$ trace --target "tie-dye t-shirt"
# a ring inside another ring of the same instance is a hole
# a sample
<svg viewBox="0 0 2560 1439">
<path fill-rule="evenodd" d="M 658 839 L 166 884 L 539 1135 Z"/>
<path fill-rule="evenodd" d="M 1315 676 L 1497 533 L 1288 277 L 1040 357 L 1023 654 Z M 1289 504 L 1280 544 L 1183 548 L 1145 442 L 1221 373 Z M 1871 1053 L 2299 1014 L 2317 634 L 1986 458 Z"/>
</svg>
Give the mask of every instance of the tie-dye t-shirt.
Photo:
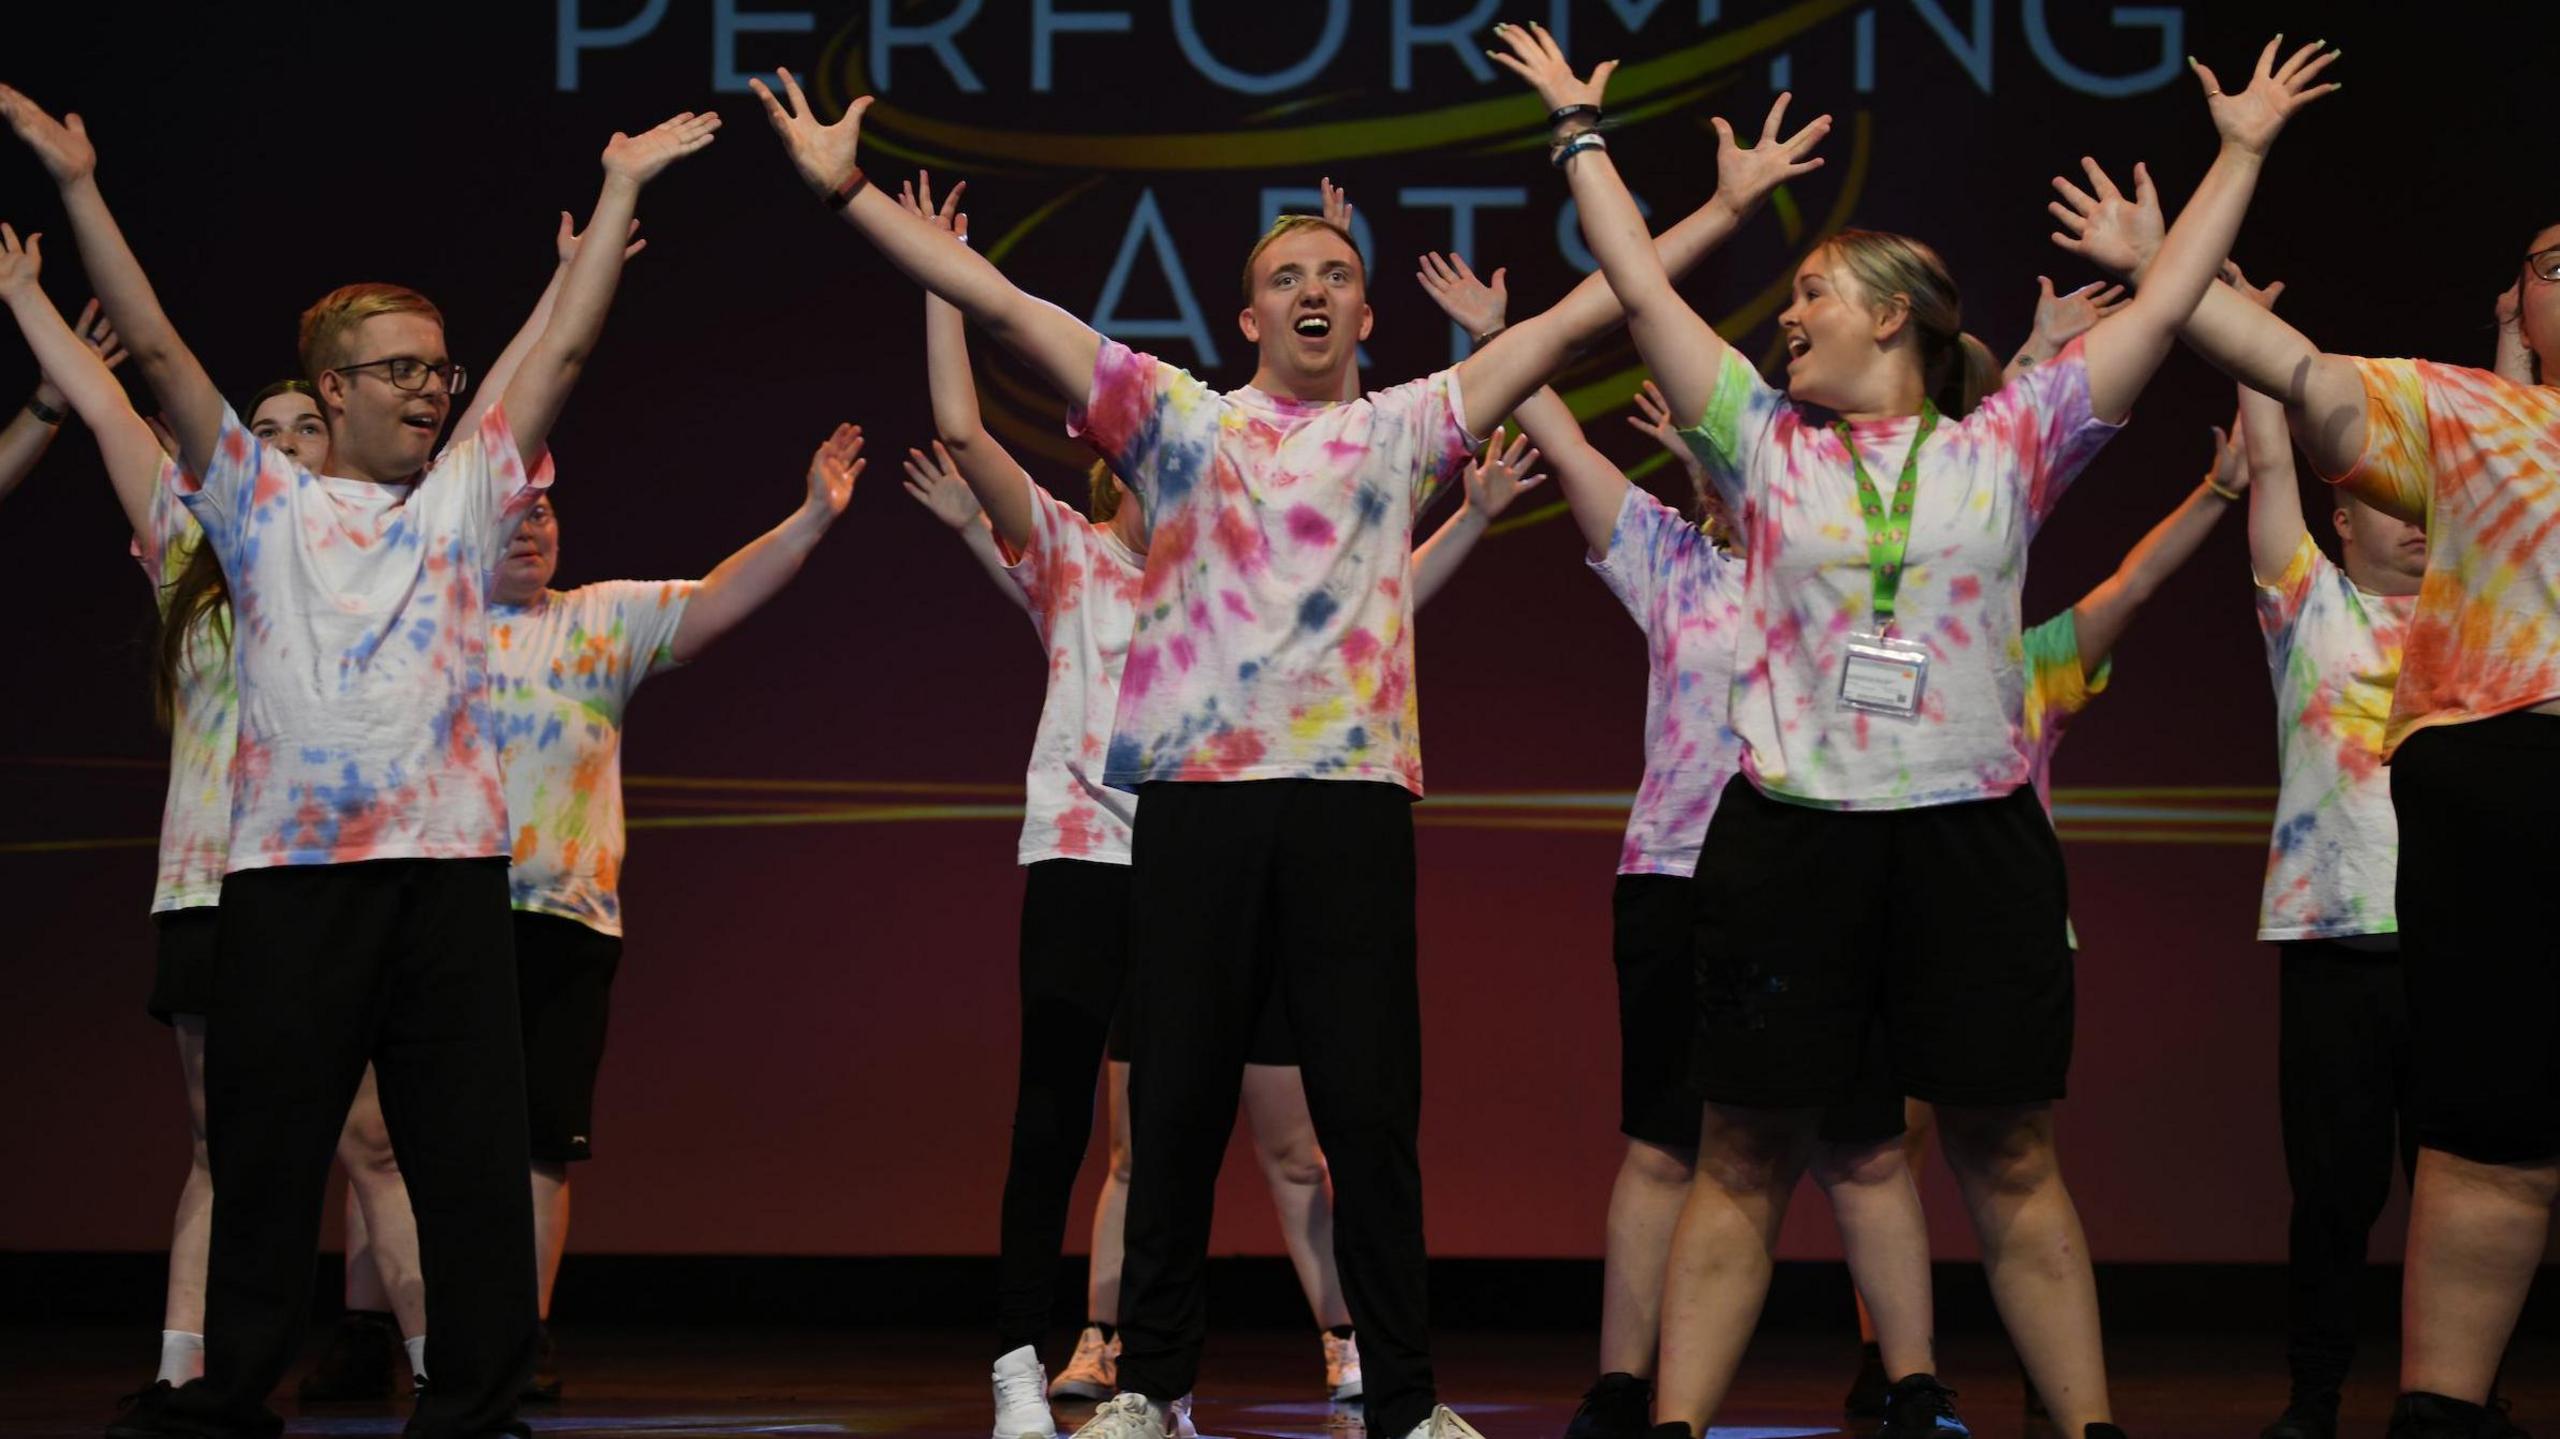
<svg viewBox="0 0 2560 1439">
<path fill-rule="evenodd" d="M 2281 576 L 2256 586 L 2256 604 L 2275 691 L 2280 782 L 2260 918 L 2259 939 L 2285 941 L 2396 933 L 2397 822 L 2383 765 L 2385 734 L 2417 596 L 2382 596 L 2361 589 L 2304 534 Z"/>
<path fill-rule="evenodd" d="M 2028 688 L 2022 710 L 2023 732 L 2031 764 L 2031 782 L 2050 820 L 2052 815 L 2051 764 L 2069 722 L 2106 688 L 2111 676 L 2112 658 L 2102 662 L 2094 676 L 2086 671 L 2079 650 L 2075 614 L 2067 610 L 2023 632 L 2022 643 Z"/>
<path fill-rule="evenodd" d="M 2385 740 L 2386 756 L 2419 727 L 2486 718 L 2560 699 L 2560 482 L 2560 388 L 2519 384 L 2483 371 L 2416 360 L 2357 359 L 2366 394 L 2367 446 L 2356 467 L 2336 481 L 2382 509 L 2421 517 L 2430 540 L 2427 568 L 2407 634 L 2405 657 Z"/>
<path fill-rule="evenodd" d="M 2031 780 L 2019 608 L 2030 540 L 2071 482 L 2119 428 L 2092 417 L 2082 345 L 2076 341 L 2049 364 L 2025 371 L 1961 420 L 1943 417 L 1922 447 L 1894 637 L 1927 651 L 1931 661 L 1916 716 L 1906 719 L 1863 712 L 1840 701 L 1847 641 L 1873 626 L 1868 542 L 1848 452 L 1831 426 L 1767 385 L 1740 354 L 1728 351 L 1706 414 L 1684 435 L 1742 526 L 1749 555 L 1732 724 L 1744 740 L 1744 771 L 1773 799 L 1843 810 L 1912 808 L 1998 797 Z M 1893 495 L 1919 422 L 1916 416 L 1856 425 L 1854 436 L 1880 494 Z"/>
<path fill-rule="evenodd" d="M 1030 536 L 1006 574 L 1020 587 L 1048 657 L 1048 681 L 1025 783 L 1025 822 L 1018 845 L 1018 863 L 1068 859 L 1127 865 L 1136 797 L 1102 782 L 1146 562 L 1104 525 L 1096 525 L 1037 485 L 1030 485 L 1033 515 Z"/>
<path fill-rule="evenodd" d="M 1472 456 L 1454 369 L 1351 401 L 1301 402 L 1246 387 L 1220 395 L 1186 372 L 1106 339 L 1100 349 L 1090 399 L 1069 420 L 1143 500 L 1151 533 L 1147 568 L 1103 782 L 1124 789 L 1152 780 L 1222 781 L 1288 778 L 1383 781 L 1423 792 L 1412 648 L 1411 532 L 1414 515 Z"/>
<path fill-rule="evenodd" d="M 1626 833 L 1618 873 L 1691 876 L 1718 799 L 1740 764 L 1740 742 L 1728 725 L 1744 564 L 1719 552 L 1698 527 L 1636 485 L 1628 484 L 1606 555 L 1586 560 L 1643 630 L 1648 658 L 1645 767 Z"/>
<path fill-rule="evenodd" d="M 185 638 L 186 650 L 173 695 L 170 772 L 159 839 L 153 913 L 217 905 L 227 866 L 232 796 L 231 768 L 238 730 L 237 689 L 227 639 L 229 608 L 223 604 L 195 624 Z M 203 543 L 203 532 L 177 495 L 177 466 L 164 459 L 152 496 L 146 530 L 133 537 L 132 552 L 153 584 L 156 603 L 165 617 L 172 587 Z"/>
<path fill-rule="evenodd" d="M 548 475 L 528 479 L 501 406 L 491 407 L 476 434 L 455 440 L 415 482 L 394 485 L 313 475 L 251 435 L 226 406 L 212 464 L 198 485 L 181 473 L 173 482 L 222 562 L 232 593 L 240 709 L 228 858 L 231 870 L 397 858 L 473 858 L 506 854 L 506 812 L 495 750 L 489 739 L 486 672 L 488 568 Z"/>
<path fill-rule="evenodd" d="M 510 884 L 513 907 L 570 919 L 609 936 L 623 933 L 618 891 L 626 844 L 620 765 L 623 715 L 640 681 L 675 665 L 670 646 L 698 583 L 618 581 L 543 593 L 524 606 L 493 603 L 490 612 L 490 700 L 512 834 Z"/>
</svg>

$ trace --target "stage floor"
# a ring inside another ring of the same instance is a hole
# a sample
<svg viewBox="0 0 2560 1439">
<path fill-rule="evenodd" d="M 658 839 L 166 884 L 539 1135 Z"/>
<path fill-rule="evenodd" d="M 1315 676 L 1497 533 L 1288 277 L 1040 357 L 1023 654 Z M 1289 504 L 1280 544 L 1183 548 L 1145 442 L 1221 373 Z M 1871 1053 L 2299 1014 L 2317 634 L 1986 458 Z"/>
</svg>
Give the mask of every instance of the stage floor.
<svg viewBox="0 0 2560 1439">
<path fill-rule="evenodd" d="M 592 1436 L 900 1435 L 977 1439 L 989 1431 L 985 1341 L 975 1333 L 844 1330 L 697 1330 L 654 1328 L 564 1330 L 560 1337 L 567 1401 L 526 1411 L 538 1434 Z M 2118 1417 L 2135 1439 L 2245 1439 L 2273 1416 L 2283 1399 L 2281 1344 L 2270 1336 L 2128 1336 L 2110 1347 Z M 1 1329 L 0 1432 L 16 1439 L 95 1436 L 156 1358 L 156 1336 L 136 1331 Z M 1491 1439 L 1559 1435 L 1590 1373 L 1590 1335 L 1448 1332 L 1438 1341 L 1443 1396 Z M 1321 1393 L 1320 1353 L 1312 1335 L 1244 1332 L 1213 1340 L 1196 1412 L 1202 1435 L 1296 1439 L 1355 1439 L 1359 1425 L 1333 1417 Z M 1855 1365 L 1855 1345 L 1839 1338 L 1793 1333 L 1764 1336 L 1753 1352 L 1716 1439 L 1789 1439 L 1842 1432 L 1837 1403 Z M 1945 1344 L 1941 1367 L 1979 1439 L 2026 1436 L 2019 1380 L 1998 1340 L 1962 1337 Z M 2524 1340 L 2508 1365 L 2516 1419 L 2530 1432 L 2560 1429 L 2560 1341 Z M 391 1404 L 303 1410 L 282 1402 L 292 1436 L 397 1434 L 406 1409 Z M 2393 1394 L 2391 1355 L 2368 1353 L 2348 1394 L 2345 1434 L 2380 1435 Z M 1090 1411 L 1077 1405 L 1058 1411 L 1062 1433 Z"/>
</svg>

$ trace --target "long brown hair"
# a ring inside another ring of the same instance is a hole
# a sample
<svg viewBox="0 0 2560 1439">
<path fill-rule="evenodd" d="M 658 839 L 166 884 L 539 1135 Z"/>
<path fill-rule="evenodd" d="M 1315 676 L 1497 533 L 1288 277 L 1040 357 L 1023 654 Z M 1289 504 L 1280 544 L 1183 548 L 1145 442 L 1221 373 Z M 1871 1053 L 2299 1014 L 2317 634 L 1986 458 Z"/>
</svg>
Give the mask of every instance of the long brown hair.
<svg viewBox="0 0 2560 1439">
<path fill-rule="evenodd" d="M 232 637 L 232 615 L 227 581 L 210 543 L 199 535 L 177 577 L 167 585 L 153 652 L 152 693 L 155 718 L 163 730 L 174 729 L 177 698 L 191 665 L 191 638 L 200 624 L 226 659 Z M 282 394 L 300 394 L 320 406 L 315 388 L 303 379 L 287 379 L 270 384 L 255 394 L 246 410 L 251 422 L 266 402 Z"/>
<path fill-rule="evenodd" d="M 1960 290 L 1941 257 L 1923 241 L 1887 232 L 1847 229 L 1825 242 L 1856 282 L 1868 304 L 1881 307 L 1900 295 L 1908 302 L 1910 322 L 1918 339 L 1925 392 L 1940 412 L 1950 418 L 1961 418 L 2000 385 L 2001 365 L 1985 344 L 1963 330 Z"/>
</svg>

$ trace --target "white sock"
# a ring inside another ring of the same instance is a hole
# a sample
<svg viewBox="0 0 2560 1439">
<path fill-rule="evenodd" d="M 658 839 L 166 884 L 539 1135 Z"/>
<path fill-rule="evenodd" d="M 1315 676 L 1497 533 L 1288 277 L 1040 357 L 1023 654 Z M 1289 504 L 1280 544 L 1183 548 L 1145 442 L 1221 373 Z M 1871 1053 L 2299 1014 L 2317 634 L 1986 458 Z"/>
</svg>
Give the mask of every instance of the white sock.
<svg viewBox="0 0 2560 1439">
<path fill-rule="evenodd" d="M 163 1329 L 161 1357 L 157 1380 L 167 1382 L 174 1386 L 182 1386 L 202 1376 L 204 1371 L 204 1339 L 200 1333 Z"/>
<path fill-rule="evenodd" d="M 414 1378 L 423 1378 L 426 1374 L 424 1359 L 426 1348 L 426 1335 L 421 1334 L 405 1339 L 404 1344 Z"/>
</svg>

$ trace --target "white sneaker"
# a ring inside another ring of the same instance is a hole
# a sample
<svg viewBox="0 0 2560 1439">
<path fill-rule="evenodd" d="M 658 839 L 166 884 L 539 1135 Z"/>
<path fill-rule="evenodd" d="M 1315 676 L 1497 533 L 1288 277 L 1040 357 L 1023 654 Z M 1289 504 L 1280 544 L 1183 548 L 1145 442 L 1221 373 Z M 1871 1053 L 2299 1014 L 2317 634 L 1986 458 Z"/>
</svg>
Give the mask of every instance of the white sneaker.
<svg viewBox="0 0 2560 1439">
<path fill-rule="evenodd" d="M 1048 1393 L 1053 1399 L 1068 1398 L 1098 1401 L 1107 1399 L 1117 1392 L 1116 1371 L 1122 1341 L 1116 1334 L 1106 1342 L 1098 1327 L 1089 1325 L 1083 1329 L 1072 1357 L 1061 1373 L 1049 1384 Z"/>
<path fill-rule="evenodd" d="M 1091 1418 L 1074 1432 L 1079 1439 L 1194 1439 L 1188 1421 L 1188 1396 L 1171 1406 L 1158 1406 L 1139 1394 L 1123 1392 L 1098 1406 Z"/>
<path fill-rule="evenodd" d="M 1483 1439 L 1482 1435 L 1469 1424 L 1445 1405 L 1436 1406 L 1429 1416 L 1406 1434 L 1402 1439 Z"/>
<path fill-rule="evenodd" d="M 1337 1336 L 1327 1331 L 1321 1334 L 1325 1361 L 1326 1380 L 1332 1401 L 1339 1404 L 1359 1400 L 1363 1395 L 1363 1381 L 1360 1357 L 1355 1336 Z"/>
<path fill-rule="evenodd" d="M 1046 1375 L 1033 1347 L 1025 1345 L 1000 1357 L 993 1366 L 992 1377 L 995 1418 L 990 1439 L 1057 1439 L 1058 1432 L 1046 1399 Z"/>
</svg>

